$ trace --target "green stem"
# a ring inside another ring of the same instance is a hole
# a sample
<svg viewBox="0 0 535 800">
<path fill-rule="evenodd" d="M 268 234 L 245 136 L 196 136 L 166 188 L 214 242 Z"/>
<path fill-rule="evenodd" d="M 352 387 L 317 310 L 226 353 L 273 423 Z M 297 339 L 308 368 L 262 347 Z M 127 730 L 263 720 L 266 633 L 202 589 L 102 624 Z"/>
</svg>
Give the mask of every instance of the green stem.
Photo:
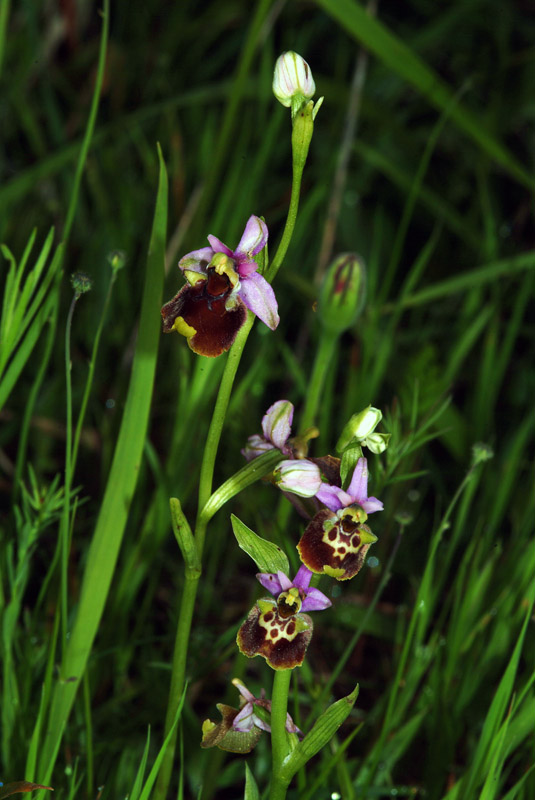
<svg viewBox="0 0 535 800">
<path fill-rule="evenodd" d="M 316 418 L 327 373 L 338 341 L 338 337 L 322 329 L 319 345 L 316 356 L 312 374 L 306 399 L 305 406 L 301 419 L 301 432 L 303 432 L 313 425 Z"/>
<path fill-rule="evenodd" d="M 201 562 L 207 526 L 209 519 L 201 513 L 211 495 L 214 468 L 218 447 L 233 384 L 247 338 L 251 329 L 255 318 L 253 314 L 249 312 L 246 322 L 239 332 L 227 358 L 206 442 L 200 474 L 198 516 L 194 534 Z M 186 570 L 185 581 L 181 601 L 172 665 L 171 683 L 165 725 L 165 737 L 169 733 L 174 721 L 184 686 L 188 647 L 197 590 L 201 573 L 192 576 Z M 176 729 L 169 742 L 159 774 L 154 796 L 154 800 L 165 800 L 167 793 L 173 765 L 176 741 Z"/>
<path fill-rule="evenodd" d="M 1 77 L 4 57 L 5 45 L 7 37 L 7 31 L 10 6 L 10 0 L 4 0 L 0 5 L 0 75 Z"/>
<path fill-rule="evenodd" d="M 275 671 L 272 693 L 271 708 L 272 773 L 271 787 L 269 800 L 285 800 L 289 781 L 282 778 L 282 765 L 288 753 L 288 746 L 286 734 L 286 722 L 289 688 L 292 675 L 292 669 Z"/>
<path fill-rule="evenodd" d="M 75 293 L 70 306 L 66 323 L 65 340 L 66 403 L 66 443 L 65 464 L 64 497 L 62 515 L 60 525 L 61 557 L 61 585 L 62 651 L 65 655 L 67 640 L 67 621 L 68 613 L 67 590 L 68 548 L 70 521 L 70 495 L 72 479 L 72 398 L 70 341 L 72 322 L 75 307 L 80 295 Z"/>
<path fill-rule="evenodd" d="M 235 341 L 229 352 L 218 394 L 206 442 L 200 473 L 198 503 L 198 515 L 196 529 L 196 539 L 199 535 L 199 550 L 201 555 L 204 542 L 204 534 L 206 525 L 202 525 L 202 510 L 211 496 L 214 469 L 220 438 L 236 373 L 239 365 L 245 344 L 255 319 L 254 313 L 249 312 L 245 323 L 238 333 Z"/>
<path fill-rule="evenodd" d="M 298 164 L 294 158 L 292 173 L 292 181 L 291 198 L 284 231 L 276 253 L 265 275 L 267 281 L 272 283 L 283 262 L 294 232 L 297 216 L 299 204 L 300 192 L 304 164 Z"/>
<path fill-rule="evenodd" d="M 212 493 L 214 468 L 221 435 L 236 374 L 247 339 L 255 319 L 254 313 L 249 312 L 246 322 L 240 330 L 228 355 L 208 433 L 200 472 L 197 517 L 194 535 L 201 562 L 207 526 L 210 518 L 202 512 Z M 174 649 L 170 693 L 166 717 L 165 735 L 166 737 L 173 723 L 184 686 L 188 646 L 195 601 L 200 575 L 186 575 Z M 290 243 L 296 223 L 302 175 L 305 159 L 297 159 L 294 152 L 292 179 L 292 191 L 287 218 L 281 241 L 271 265 L 265 274 L 266 280 L 272 281 L 282 264 Z M 153 800 L 165 800 L 169 784 L 174 759 L 176 732 L 169 741 L 159 774 Z"/>
<path fill-rule="evenodd" d="M 99 55 L 95 85 L 87 124 L 76 168 L 75 177 L 63 232 L 63 242 L 68 240 L 77 206 L 78 196 L 84 169 L 92 138 L 97 116 L 106 62 L 107 43 L 108 39 L 110 10 L 110 0 L 104 0 L 102 14 L 102 33 L 100 43 Z"/>
<path fill-rule="evenodd" d="M 93 345 L 90 364 L 79 414 L 74 438 L 74 442 L 72 454 L 72 469 L 75 470 L 76 463 L 79 444 L 82 428 L 93 379 L 99 345 L 107 310 L 111 297 L 113 285 L 116 277 L 116 272 L 112 270 L 112 276 L 110 280 L 99 323 Z"/>
</svg>

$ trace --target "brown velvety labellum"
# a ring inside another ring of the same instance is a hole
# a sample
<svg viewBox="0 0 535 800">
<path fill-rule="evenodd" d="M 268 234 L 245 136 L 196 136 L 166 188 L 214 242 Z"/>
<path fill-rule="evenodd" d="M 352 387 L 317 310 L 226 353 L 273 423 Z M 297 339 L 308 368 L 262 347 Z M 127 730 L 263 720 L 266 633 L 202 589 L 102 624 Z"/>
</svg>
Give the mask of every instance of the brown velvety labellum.
<svg viewBox="0 0 535 800">
<path fill-rule="evenodd" d="M 163 328 L 164 332 L 171 332 L 177 318 L 181 316 L 185 323 L 197 332 L 187 339 L 190 348 L 198 354 L 210 357 L 216 357 L 229 349 L 233 343 L 239 330 L 246 320 L 247 311 L 240 298 L 236 296 L 234 308 L 227 310 L 224 306 L 232 291 L 229 279 L 226 275 L 218 275 L 213 269 L 209 269 L 205 280 L 201 279 L 194 286 L 186 285 L 167 303 L 162 308 Z"/>
<path fill-rule="evenodd" d="M 335 513 L 328 509 L 324 509 L 318 513 L 308 525 L 297 547 L 302 561 L 314 573 L 324 573 L 326 566 L 332 569 L 343 570 L 342 574 L 336 577 L 340 580 L 346 580 L 355 576 L 360 570 L 363 565 L 370 543 L 362 544 L 359 531 L 371 531 L 367 526 L 356 524 L 345 516 L 340 523 Z"/>
<path fill-rule="evenodd" d="M 301 614 L 284 619 L 277 613 L 268 612 L 263 614 L 256 604 L 238 631 L 237 640 L 238 647 L 243 654 L 249 657 L 261 655 L 273 669 L 292 669 L 302 664 L 312 635 L 313 625 L 311 618 L 305 614 Z M 297 627 L 296 620 L 306 623 L 307 629 L 296 632 Z"/>
</svg>

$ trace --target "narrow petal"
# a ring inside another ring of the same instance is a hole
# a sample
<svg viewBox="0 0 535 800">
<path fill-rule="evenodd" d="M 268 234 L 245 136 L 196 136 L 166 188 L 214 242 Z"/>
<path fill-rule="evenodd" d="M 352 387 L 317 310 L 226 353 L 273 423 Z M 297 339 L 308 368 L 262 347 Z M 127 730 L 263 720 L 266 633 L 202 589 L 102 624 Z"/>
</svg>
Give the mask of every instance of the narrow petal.
<svg viewBox="0 0 535 800">
<path fill-rule="evenodd" d="M 265 731 L 269 733 L 271 732 L 271 729 L 268 723 L 264 722 L 259 716 L 253 713 L 253 720 L 254 726 Z"/>
<path fill-rule="evenodd" d="M 210 243 L 213 253 L 220 252 L 225 254 L 234 260 L 234 252 L 229 248 L 220 240 L 216 237 L 212 235 L 208 235 L 208 240 Z"/>
<path fill-rule="evenodd" d="M 283 591 L 280 581 L 277 574 L 265 573 L 257 573 L 256 577 L 263 587 L 267 589 L 270 593 L 276 596 Z"/>
<path fill-rule="evenodd" d="M 249 702 L 254 702 L 255 698 L 253 694 L 249 691 L 243 682 L 236 678 L 232 679 L 232 683 L 238 690 L 243 697 Z"/>
<path fill-rule="evenodd" d="M 303 563 L 299 569 L 294 579 L 293 584 L 296 587 L 300 589 L 308 589 L 312 575 L 312 573 Z"/>
<path fill-rule="evenodd" d="M 214 254 L 214 252 L 211 247 L 206 247 L 204 248 L 190 252 L 181 258 L 178 265 L 182 271 L 186 270 L 190 271 L 199 272 L 205 275 L 207 266 Z"/>
<path fill-rule="evenodd" d="M 304 735 L 302 732 L 293 721 L 293 720 L 289 713 L 287 713 L 286 722 L 286 726 L 285 724 L 286 730 L 290 733 L 294 733 L 300 735 L 302 738 Z"/>
<path fill-rule="evenodd" d="M 289 578 L 285 573 L 280 570 L 276 573 L 283 591 L 288 591 L 293 585 L 292 581 Z"/>
<path fill-rule="evenodd" d="M 243 279 L 241 283 L 241 287 L 238 293 L 247 307 L 261 319 L 271 330 L 275 330 L 280 321 L 278 313 L 278 307 L 274 292 L 270 284 L 260 275 L 256 271 L 248 277 Z"/>
<path fill-rule="evenodd" d="M 330 607 L 332 603 L 327 596 L 318 589 L 314 588 L 310 588 L 307 592 L 307 594 L 302 604 L 301 610 L 306 612 L 324 610 Z"/>
<path fill-rule="evenodd" d="M 351 482 L 347 490 L 348 494 L 353 498 L 353 500 L 362 504 L 362 501 L 367 500 L 367 493 L 368 475 L 367 462 L 366 458 L 359 458 L 355 467 Z"/>
<path fill-rule="evenodd" d="M 232 727 L 236 730 L 244 732 L 252 729 L 254 725 L 253 714 L 253 702 L 248 702 L 241 710 L 234 719 Z"/>
<path fill-rule="evenodd" d="M 235 256 L 246 256 L 250 259 L 264 248 L 268 239 L 268 229 L 265 222 L 255 215 L 251 215 L 247 223 L 240 241 L 235 251 Z"/>
<path fill-rule="evenodd" d="M 375 513 L 373 512 L 384 510 L 383 502 L 374 497 L 371 497 L 360 504 L 364 510 L 368 514 Z"/>
<path fill-rule="evenodd" d="M 265 439 L 273 443 L 274 446 L 282 450 L 290 435 L 294 411 L 294 407 L 292 403 L 286 400 L 279 400 L 272 405 L 267 411 L 262 420 L 262 428 Z"/>
<path fill-rule="evenodd" d="M 246 460 L 250 461 L 268 451 L 274 449 L 274 445 L 269 442 L 262 436 L 257 435 L 253 435 L 248 437 L 246 445 L 241 451 Z"/>
<path fill-rule="evenodd" d="M 338 487 L 327 484 L 322 484 L 315 497 L 323 504 L 332 511 L 336 511 L 352 503 L 352 498 L 345 491 Z"/>
</svg>

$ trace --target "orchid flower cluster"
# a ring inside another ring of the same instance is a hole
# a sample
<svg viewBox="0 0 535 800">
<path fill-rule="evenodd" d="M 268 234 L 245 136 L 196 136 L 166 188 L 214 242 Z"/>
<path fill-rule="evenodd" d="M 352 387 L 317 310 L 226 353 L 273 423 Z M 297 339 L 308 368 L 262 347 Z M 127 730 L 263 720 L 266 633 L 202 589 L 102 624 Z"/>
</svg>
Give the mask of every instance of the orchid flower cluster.
<svg viewBox="0 0 535 800">
<path fill-rule="evenodd" d="M 315 584 L 321 575 L 343 581 L 353 578 L 362 567 L 369 547 L 378 539 L 366 523 L 370 515 L 384 509 L 382 501 L 368 494 L 368 463 L 362 449 L 378 454 L 387 447 L 389 435 L 375 432 L 383 414 L 371 405 L 351 418 L 336 445 L 342 458 L 308 456 L 309 443 L 320 434 L 313 425 L 292 436 L 294 405 L 283 398 L 270 406 L 262 420 L 262 432 L 249 437 L 242 452 L 247 464 L 240 472 L 265 477 L 291 501 L 308 522 L 296 546 L 302 564 L 292 581 L 288 575 L 289 563 L 285 554 L 273 544 L 262 539 L 240 522 L 240 535 L 232 524 L 240 545 L 258 564 L 257 580 L 270 595 L 258 599 L 239 629 L 236 640 L 240 652 L 250 658 L 261 655 L 275 672 L 272 700 L 267 700 L 263 689 L 257 698 L 239 679 L 232 682 L 240 693 L 240 708 L 218 704 L 222 722 L 204 721 L 201 745 L 242 753 L 251 751 L 263 731 L 272 732 L 273 764 L 272 787 L 284 759 L 284 732 L 296 738 L 303 735 L 286 712 L 288 683 L 291 670 L 302 665 L 312 637 L 313 623 L 310 613 L 328 609 L 333 603 Z M 268 226 L 262 217 L 252 214 L 247 221 L 241 238 L 234 251 L 214 235 L 208 235 L 209 246 L 187 253 L 178 264 L 186 283 L 161 310 L 164 333 L 175 331 L 186 338 L 192 352 L 214 359 L 236 345 L 239 359 L 246 335 L 236 341 L 240 330 L 254 314 L 273 332 L 279 324 L 278 304 L 270 282 L 283 261 L 293 231 L 301 177 L 312 136 L 314 120 L 324 98 L 314 103 L 315 84 L 308 64 L 297 53 L 286 52 L 276 61 L 272 90 L 279 101 L 291 110 L 293 187 L 288 221 L 277 254 L 268 268 L 267 257 Z M 336 258 L 319 291 L 318 319 L 333 346 L 339 335 L 354 324 L 364 302 L 365 272 L 361 258 L 350 252 Z M 206 528 L 211 515 L 234 493 L 232 478 L 211 494 L 211 467 L 201 471 L 198 518 L 194 534 L 183 514 L 178 499 L 172 498 L 173 527 L 186 562 L 186 608 L 193 609 Z M 186 648 L 192 613 L 180 614 L 175 654 Z M 219 437 L 212 437 L 206 445 L 203 465 L 214 461 Z M 229 395 L 236 368 L 224 372 L 225 396 Z M 180 656 L 173 665 L 173 675 L 184 668 L 185 658 Z M 353 692 L 351 702 L 339 713 L 346 716 L 357 695 Z M 333 733 L 327 724 L 322 740 L 325 744 Z M 225 411 L 217 406 L 213 414 L 224 414 L 216 427 L 221 429 Z M 172 719 L 176 698 L 169 707 L 168 721 Z M 294 769 L 306 762 L 294 757 Z M 201 483 L 210 474 L 206 487 Z"/>
<path fill-rule="evenodd" d="M 249 462 L 271 450 L 277 450 L 286 458 L 281 461 L 268 479 L 282 491 L 314 499 L 315 511 L 296 546 L 302 563 L 293 581 L 281 569 L 274 573 L 261 572 L 256 575 L 258 582 L 272 595 L 258 600 L 239 629 L 237 639 L 239 650 L 247 657 L 262 656 L 273 670 L 290 670 L 302 665 L 313 631 L 313 622 L 308 612 L 327 610 L 333 603 L 322 591 L 311 585 L 314 574 L 328 576 L 337 580 L 352 579 L 363 566 L 368 549 L 377 539 L 366 523 L 369 515 L 383 510 L 383 502 L 368 493 L 368 465 L 361 449 L 371 442 L 373 448 L 384 450 L 388 444 L 389 435 L 374 432 L 382 417 L 381 411 L 370 406 L 352 417 L 340 438 L 345 450 L 358 456 L 347 487 L 342 489 L 340 471 L 342 460 L 333 457 L 307 458 L 307 442 L 317 431 L 308 431 L 301 437 L 291 437 L 294 408 L 292 402 L 280 399 L 268 409 L 262 420 L 262 433 L 250 436 L 242 453 Z M 223 720 L 217 725 L 208 719 L 203 726 L 203 747 L 217 746 L 236 752 L 243 752 L 242 747 L 252 748 L 267 725 L 253 714 L 254 704 L 268 703 L 263 696 L 258 700 L 238 686 L 247 703 L 240 711 L 219 705 Z M 287 718 L 287 731 L 297 733 L 292 722 Z M 248 720 L 247 732 L 241 724 L 244 717 Z M 250 734 L 246 737 L 235 737 L 240 732 Z M 258 730 L 251 736 L 251 725 Z"/>
</svg>

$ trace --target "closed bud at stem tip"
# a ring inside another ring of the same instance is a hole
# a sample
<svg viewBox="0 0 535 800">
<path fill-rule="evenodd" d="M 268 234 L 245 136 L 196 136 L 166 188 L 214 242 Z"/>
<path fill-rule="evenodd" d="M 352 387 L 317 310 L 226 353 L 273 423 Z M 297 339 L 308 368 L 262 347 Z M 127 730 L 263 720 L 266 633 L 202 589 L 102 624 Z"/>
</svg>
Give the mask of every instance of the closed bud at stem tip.
<svg viewBox="0 0 535 800">
<path fill-rule="evenodd" d="M 77 298 L 83 294 L 91 290 L 93 285 L 93 280 L 86 272 L 77 271 L 71 275 L 71 284 Z"/>
<path fill-rule="evenodd" d="M 298 54 L 292 51 L 288 51 L 279 56 L 275 66 L 273 80 L 273 91 L 275 96 L 284 107 L 292 107 L 292 117 L 294 114 L 295 98 L 300 100 L 299 106 L 306 100 L 312 98 L 315 92 L 315 84 L 309 64 Z"/>
<path fill-rule="evenodd" d="M 363 261 L 356 255 L 352 253 L 346 253 L 338 256 L 331 264 L 327 270 L 320 288 L 318 300 L 318 312 L 321 323 L 326 330 L 334 334 L 340 334 L 351 327 L 355 323 L 363 308 L 365 299 L 365 267 Z"/>
</svg>

